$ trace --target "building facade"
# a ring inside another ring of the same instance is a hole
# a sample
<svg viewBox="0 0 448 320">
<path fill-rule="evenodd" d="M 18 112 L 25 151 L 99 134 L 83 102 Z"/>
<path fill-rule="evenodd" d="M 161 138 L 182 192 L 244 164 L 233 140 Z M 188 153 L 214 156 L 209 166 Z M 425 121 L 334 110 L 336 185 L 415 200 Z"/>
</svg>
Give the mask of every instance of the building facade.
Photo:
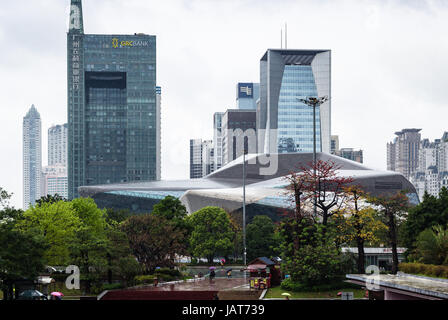
<svg viewBox="0 0 448 320">
<path fill-rule="evenodd" d="M 313 108 L 308 106 L 299 100 L 308 97 L 328 97 L 328 101 L 316 108 L 316 133 L 317 151 L 330 152 L 331 112 L 331 50 L 280 50 L 268 49 L 261 59 L 260 64 L 260 101 L 257 119 L 257 127 L 259 138 L 259 150 L 268 153 L 313 152 Z"/>
<path fill-rule="evenodd" d="M 222 154 L 222 118 L 224 114 L 223 112 L 215 112 L 213 118 L 213 127 L 214 131 L 213 140 L 214 158 L 213 163 L 214 161 L 214 166 L 213 171 L 215 171 L 221 168 L 223 163 Z"/>
<path fill-rule="evenodd" d="M 71 0 L 71 6 L 69 31 L 67 35 L 68 97 L 68 198 L 77 198 L 79 186 L 123 182 L 157 180 L 160 170 L 160 112 L 157 108 L 156 67 L 156 37 L 144 34 L 124 35 L 104 35 L 84 34 L 81 0 Z"/>
<path fill-rule="evenodd" d="M 228 109 L 222 117 L 222 160 L 224 165 L 234 160 L 243 154 L 244 147 L 250 153 L 257 153 L 257 143 L 256 124 L 257 114 L 256 110 L 244 109 Z"/>
<path fill-rule="evenodd" d="M 42 175 L 42 196 L 52 195 L 53 196 L 57 194 L 66 199 L 67 199 L 68 195 L 68 184 L 67 167 L 61 164 L 54 164 L 44 167 L 43 166 Z"/>
<path fill-rule="evenodd" d="M 202 176 L 202 139 L 191 139 L 190 142 L 190 179 L 194 179 L 203 177 Z"/>
<path fill-rule="evenodd" d="M 68 131 L 68 127 L 67 123 L 62 125 L 57 125 L 53 126 L 48 129 L 48 165 L 53 165 L 60 164 L 66 166 L 67 164 L 67 149 Z"/>
<path fill-rule="evenodd" d="M 408 180 L 412 174 L 416 172 L 419 161 L 419 153 L 421 138 L 420 129 L 416 129 L 404 129 L 401 131 L 395 132 L 396 136 L 394 140 L 387 144 L 387 170 L 401 172 Z"/>
<path fill-rule="evenodd" d="M 442 187 L 448 187 L 448 183 L 447 179 L 448 175 L 448 132 L 444 132 L 441 139 L 436 139 L 432 142 L 427 139 L 421 140 L 418 153 L 418 165 L 416 170 L 411 175 L 410 180 L 414 185 L 420 199 L 421 201 L 425 192 L 437 197 Z"/>
<path fill-rule="evenodd" d="M 257 110 L 257 100 L 259 99 L 260 91 L 260 83 L 238 83 L 236 87 L 237 91 L 236 98 L 236 105 L 238 109 L 248 109 Z"/>
<path fill-rule="evenodd" d="M 33 104 L 23 119 L 23 208 L 24 210 L 28 209 L 30 205 L 34 205 L 36 200 L 40 198 L 42 193 L 41 186 L 42 164 L 42 151 L 41 128 L 41 116 Z"/>
</svg>

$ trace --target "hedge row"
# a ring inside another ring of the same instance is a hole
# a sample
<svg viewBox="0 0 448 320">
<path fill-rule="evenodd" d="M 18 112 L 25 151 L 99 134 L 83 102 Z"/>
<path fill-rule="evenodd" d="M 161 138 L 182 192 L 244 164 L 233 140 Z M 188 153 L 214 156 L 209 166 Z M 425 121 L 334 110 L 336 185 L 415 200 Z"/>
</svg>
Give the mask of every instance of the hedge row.
<svg viewBox="0 0 448 320">
<path fill-rule="evenodd" d="M 400 263 L 399 266 L 399 270 L 405 273 L 412 274 L 418 274 L 433 277 L 437 277 L 448 278 L 448 266 L 436 265 L 425 264 L 419 263 Z"/>
</svg>

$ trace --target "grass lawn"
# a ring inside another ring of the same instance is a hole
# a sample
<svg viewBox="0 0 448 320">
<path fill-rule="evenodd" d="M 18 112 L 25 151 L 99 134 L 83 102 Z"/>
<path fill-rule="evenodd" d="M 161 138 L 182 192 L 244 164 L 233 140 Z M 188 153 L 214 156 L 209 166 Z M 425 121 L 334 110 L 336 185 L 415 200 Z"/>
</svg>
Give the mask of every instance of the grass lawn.
<svg viewBox="0 0 448 320">
<path fill-rule="evenodd" d="M 341 298 L 336 294 L 341 291 L 348 292 L 354 292 L 354 298 L 364 298 L 365 290 L 359 289 L 348 288 L 336 290 L 316 292 L 296 292 L 288 291 L 283 289 L 279 286 L 272 288 L 268 289 L 267 294 L 266 292 L 265 298 L 286 298 L 280 294 L 287 293 L 291 294 L 290 298 L 300 298 L 304 299 L 309 298 Z"/>
</svg>

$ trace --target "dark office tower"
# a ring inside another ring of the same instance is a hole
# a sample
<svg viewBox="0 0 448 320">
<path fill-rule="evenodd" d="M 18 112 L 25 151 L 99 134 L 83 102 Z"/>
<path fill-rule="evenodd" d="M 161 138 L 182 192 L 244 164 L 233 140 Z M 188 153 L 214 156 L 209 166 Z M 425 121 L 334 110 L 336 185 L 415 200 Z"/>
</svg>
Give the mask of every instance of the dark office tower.
<svg viewBox="0 0 448 320">
<path fill-rule="evenodd" d="M 331 52 L 327 50 L 281 50 L 269 49 L 262 57 L 260 63 L 260 102 L 257 117 L 257 127 L 259 138 L 259 151 L 267 153 L 313 152 L 313 109 L 299 100 L 308 97 L 318 97 L 327 96 L 329 100 L 321 105 L 316 111 L 316 133 L 317 151 L 330 152 L 331 110 Z"/>
<path fill-rule="evenodd" d="M 256 153 L 257 151 L 256 118 L 257 114 L 256 110 L 244 109 L 228 109 L 222 117 L 222 166 L 234 160 L 242 155 L 244 149 L 249 153 Z"/>
<path fill-rule="evenodd" d="M 160 156 L 158 145 L 160 123 L 156 100 L 156 37 L 143 34 L 125 35 L 95 35 L 83 34 L 82 4 L 80 0 L 72 0 L 69 31 L 67 37 L 68 95 L 68 162 L 69 200 L 78 197 L 78 186 L 137 181 L 157 180 L 160 164 L 158 160 Z"/>
</svg>

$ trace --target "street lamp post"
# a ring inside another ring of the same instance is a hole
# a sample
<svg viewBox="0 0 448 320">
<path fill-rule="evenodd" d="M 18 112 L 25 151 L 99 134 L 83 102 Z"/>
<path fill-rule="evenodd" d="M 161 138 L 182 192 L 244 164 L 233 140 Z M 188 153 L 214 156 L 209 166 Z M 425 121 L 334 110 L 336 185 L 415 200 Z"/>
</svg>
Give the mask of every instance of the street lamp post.
<svg viewBox="0 0 448 320">
<path fill-rule="evenodd" d="M 328 101 L 328 96 L 318 97 L 306 97 L 305 99 L 301 98 L 297 98 L 297 100 L 313 108 L 313 168 L 314 176 L 316 176 L 316 107 L 318 107 L 323 103 L 327 101 Z M 317 199 L 315 195 L 314 200 L 314 215 L 318 214 L 317 213 Z"/>
<path fill-rule="evenodd" d="M 246 239 L 246 219 L 245 190 L 246 175 L 245 172 L 245 165 L 246 159 L 245 161 L 246 149 L 244 145 L 243 150 L 244 148 L 243 155 L 243 208 L 243 223 L 242 221 L 243 227 L 243 258 L 244 266 L 248 265 L 246 260 L 247 256 Z"/>
</svg>

